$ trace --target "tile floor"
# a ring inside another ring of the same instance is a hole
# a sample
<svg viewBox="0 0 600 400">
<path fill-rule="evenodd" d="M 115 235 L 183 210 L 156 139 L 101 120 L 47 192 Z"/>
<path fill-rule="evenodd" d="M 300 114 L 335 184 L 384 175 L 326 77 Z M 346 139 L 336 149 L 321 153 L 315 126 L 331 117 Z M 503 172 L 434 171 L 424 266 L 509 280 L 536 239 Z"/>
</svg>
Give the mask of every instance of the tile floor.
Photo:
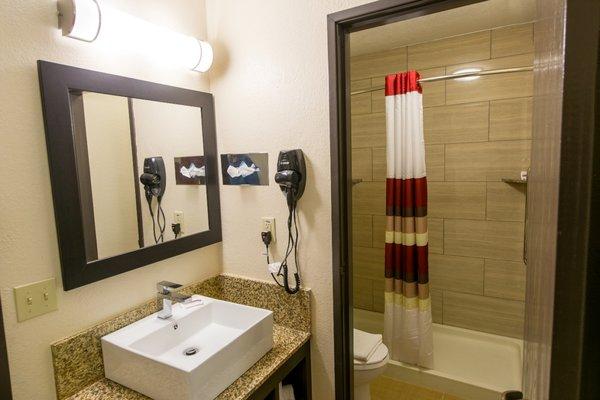
<svg viewBox="0 0 600 400">
<path fill-rule="evenodd" d="M 429 389 L 413 385 L 385 376 L 381 376 L 371 383 L 371 392 L 372 400 L 463 400 L 455 396 L 439 392 Z"/>
</svg>

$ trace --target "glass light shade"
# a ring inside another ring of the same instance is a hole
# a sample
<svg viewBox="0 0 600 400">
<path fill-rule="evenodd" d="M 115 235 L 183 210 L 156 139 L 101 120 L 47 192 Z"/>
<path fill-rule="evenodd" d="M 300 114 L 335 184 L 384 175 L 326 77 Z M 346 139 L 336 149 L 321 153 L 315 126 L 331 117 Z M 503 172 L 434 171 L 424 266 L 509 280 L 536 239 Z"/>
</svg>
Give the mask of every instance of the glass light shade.
<svg viewBox="0 0 600 400">
<path fill-rule="evenodd" d="M 453 72 L 453 75 L 458 75 L 462 74 L 475 73 L 482 71 L 482 69 L 480 68 L 464 68 Z M 455 80 L 460 81 L 470 81 L 475 80 L 480 78 L 480 76 L 476 75 L 475 76 L 471 76 L 455 78 Z"/>
<path fill-rule="evenodd" d="M 202 41 L 198 41 L 200 48 L 200 54 L 199 59 L 197 65 L 192 69 L 200 72 L 205 72 L 209 70 L 212 65 L 214 56 L 212 46 L 208 42 Z"/>
<path fill-rule="evenodd" d="M 63 35 L 80 40 L 90 42 L 94 41 L 97 37 L 99 33 L 101 24 L 101 12 L 100 7 L 96 0 L 59 0 L 58 7 L 60 18 L 60 24 L 62 29 Z"/>
</svg>

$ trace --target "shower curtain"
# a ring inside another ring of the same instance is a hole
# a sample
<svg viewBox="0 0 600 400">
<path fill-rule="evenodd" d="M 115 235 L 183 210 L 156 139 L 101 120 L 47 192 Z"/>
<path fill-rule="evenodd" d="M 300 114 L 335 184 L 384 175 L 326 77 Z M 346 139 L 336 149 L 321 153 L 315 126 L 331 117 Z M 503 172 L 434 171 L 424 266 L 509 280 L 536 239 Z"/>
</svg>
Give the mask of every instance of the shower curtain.
<svg viewBox="0 0 600 400">
<path fill-rule="evenodd" d="M 385 90 L 387 151 L 386 208 L 384 342 L 388 347 L 392 359 L 429 368 L 433 368 L 433 348 L 431 306 L 428 275 L 427 193 L 421 87 L 418 81 L 420 77 L 416 70 L 386 76 Z"/>
</svg>

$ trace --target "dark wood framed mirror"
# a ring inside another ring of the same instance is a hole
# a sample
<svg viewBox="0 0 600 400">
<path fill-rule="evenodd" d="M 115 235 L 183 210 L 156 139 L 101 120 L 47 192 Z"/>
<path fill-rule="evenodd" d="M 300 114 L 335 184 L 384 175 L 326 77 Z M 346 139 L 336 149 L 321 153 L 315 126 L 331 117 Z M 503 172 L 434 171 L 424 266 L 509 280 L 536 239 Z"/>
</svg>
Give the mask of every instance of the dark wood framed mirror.
<svg viewBox="0 0 600 400">
<path fill-rule="evenodd" d="M 221 227 L 214 105 L 211 93 L 195 91 L 38 60 L 43 111 L 64 290 L 68 290 L 221 241 Z M 149 172 L 146 162 L 155 166 L 158 158 L 165 165 L 160 173 L 151 176 L 157 179 L 151 184 L 141 183 L 141 175 Z M 162 185 L 160 192 L 152 191 Z"/>
</svg>

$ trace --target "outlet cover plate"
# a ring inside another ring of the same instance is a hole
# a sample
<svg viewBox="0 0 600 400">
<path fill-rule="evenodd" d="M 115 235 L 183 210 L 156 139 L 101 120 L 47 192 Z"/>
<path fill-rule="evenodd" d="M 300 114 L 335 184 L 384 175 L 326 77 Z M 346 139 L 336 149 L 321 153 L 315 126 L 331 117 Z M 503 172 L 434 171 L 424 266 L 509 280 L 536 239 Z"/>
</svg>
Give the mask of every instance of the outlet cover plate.
<svg viewBox="0 0 600 400">
<path fill-rule="evenodd" d="M 275 217 L 262 217 L 261 220 L 261 232 L 265 232 L 267 231 L 271 232 L 271 235 L 272 239 L 271 243 L 275 243 L 276 241 Z"/>
<path fill-rule="evenodd" d="M 53 311 L 57 310 L 56 282 L 54 277 L 46 280 L 16 287 L 14 289 L 17 317 L 18 321 L 21 322 L 44 314 Z"/>
</svg>

